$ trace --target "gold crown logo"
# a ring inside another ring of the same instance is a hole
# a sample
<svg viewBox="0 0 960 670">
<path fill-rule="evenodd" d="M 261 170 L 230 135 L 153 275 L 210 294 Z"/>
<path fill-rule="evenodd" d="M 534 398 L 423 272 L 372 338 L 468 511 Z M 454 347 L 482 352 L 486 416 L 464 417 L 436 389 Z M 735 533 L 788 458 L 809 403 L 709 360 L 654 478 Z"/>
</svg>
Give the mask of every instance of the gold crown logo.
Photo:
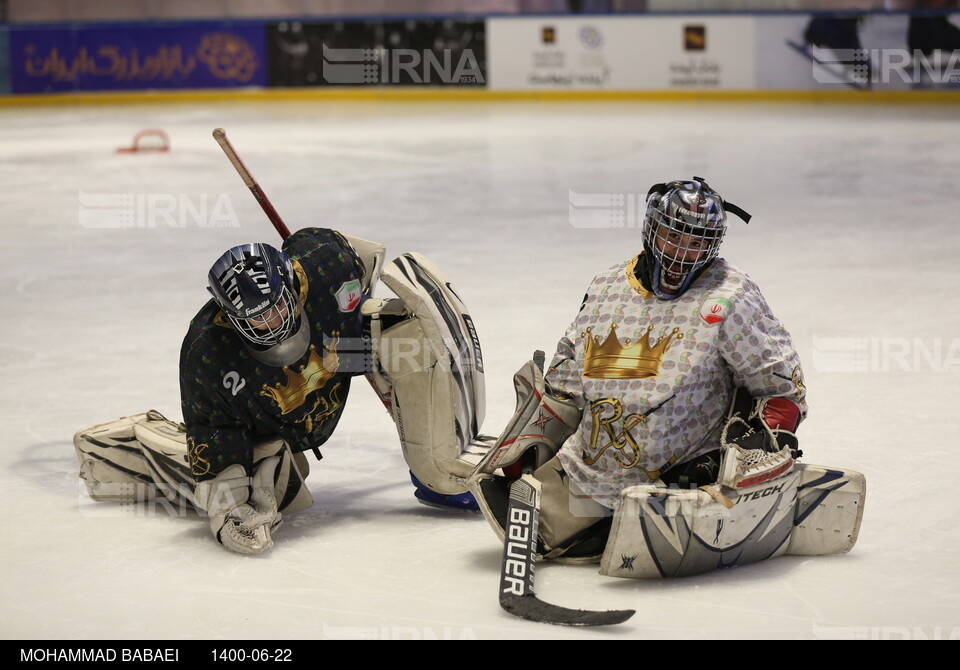
<svg viewBox="0 0 960 670">
<path fill-rule="evenodd" d="M 288 367 L 283 367 L 287 377 L 286 384 L 277 383 L 273 388 L 264 384 L 260 395 L 271 397 L 280 408 L 282 414 L 286 414 L 304 404 L 308 395 L 324 387 L 337 371 L 339 364 L 339 358 L 336 351 L 337 338 L 328 349 L 328 355 L 322 356 L 318 353 L 315 346 L 311 344 L 309 357 L 306 365 L 301 367 L 299 372 L 295 372 Z"/>
<path fill-rule="evenodd" d="M 586 339 L 583 376 L 590 378 L 623 379 L 639 379 L 653 377 L 658 374 L 662 358 L 673 343 L 684 337 L 677 328 L 651 346 L 649 339 L 653 326 L 649 326 L 642 336 L 632 344 L 628 338 L 623 346 L 616 334 L 616 324 L 612 323 L 606 339 L 601 344 L 599 336 L 592 335 L 592 329 L 588 327 L 582 336 Z"/>
</svg>

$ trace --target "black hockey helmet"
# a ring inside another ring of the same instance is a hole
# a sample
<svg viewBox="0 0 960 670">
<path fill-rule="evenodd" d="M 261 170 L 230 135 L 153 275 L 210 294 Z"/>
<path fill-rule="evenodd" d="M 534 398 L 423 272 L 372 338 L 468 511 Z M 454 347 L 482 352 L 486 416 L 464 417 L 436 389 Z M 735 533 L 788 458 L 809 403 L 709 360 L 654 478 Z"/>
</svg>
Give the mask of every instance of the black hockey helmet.
<svg viewBox="0 0 960 670">
<path fill-rule="evenodd" d="M 678 180 L 654 185 L 648 192 L 646 212 L 643 225 L 643 246 L 648 258 L 649 279 L 652 290 L 661 298 L 674 299 L 684 293 L 698 274 L 716 258 L 726 230 L 727 211 L 749 221 L 750 215 L 735 205 L 727 202 L 699 176 L 688 180 Z"/>
<path fill-rule="evenodd" d="M 310 341 L 310 330 L 298 297 L 297 282 L 290 258 L 285 253 L 266 244 L 254 243 L 234 246 L 219 257 L 208 273 L 208 289 L 244 342 L 251 354 L 265 364 L 277 366 L 288 365 L 299 359 L 306 351 Z"/>
</svg>

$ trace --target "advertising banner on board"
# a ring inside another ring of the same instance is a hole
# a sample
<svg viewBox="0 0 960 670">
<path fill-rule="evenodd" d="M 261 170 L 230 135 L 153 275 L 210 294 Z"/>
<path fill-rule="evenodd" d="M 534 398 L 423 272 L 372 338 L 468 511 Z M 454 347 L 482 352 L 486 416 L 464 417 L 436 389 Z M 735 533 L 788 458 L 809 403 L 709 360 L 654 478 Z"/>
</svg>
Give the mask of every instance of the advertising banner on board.
<svg viewBox="0 0 960 670">
<path fill-rule="evenodd" d="M 755 62 L 753 57 L 754 17 L 735 17 L 686 15 L 682 16 L 578 17 L 492 18 L 488 20 L 487 41 L 490 88 L 501 90 L 678 90 L 752 89 L 755 81 Z"/>
<path fill-rule="evenodd" d="M 317 86 L 459 86 L 486 87 L 486 59 L 485 26 L 482 20 L 441 20 L 425 19 L 402 21 L 370 21 L 318 23 L 278 22 L 267 26 L 271 86 L 292 87 Z"/>
<path fill-rule="evenodd" d="M 150 89 L 217 88 L 245 86 L 265 86 L 267 82 L 263 26 L 208 23 L 183 24 L 104 24 L 76 27 L 12 28 L 9 34 L 11 90 L 16 93 Z"/>
<path fill-rule="evenodd" d="M 821 15 L 790 15 L 758 17 L 756 30 L 757 90 L 850 90 L 960 89 L 960 14 L 938 14 L 878 13 L 843 16 Z"/>
</svg>

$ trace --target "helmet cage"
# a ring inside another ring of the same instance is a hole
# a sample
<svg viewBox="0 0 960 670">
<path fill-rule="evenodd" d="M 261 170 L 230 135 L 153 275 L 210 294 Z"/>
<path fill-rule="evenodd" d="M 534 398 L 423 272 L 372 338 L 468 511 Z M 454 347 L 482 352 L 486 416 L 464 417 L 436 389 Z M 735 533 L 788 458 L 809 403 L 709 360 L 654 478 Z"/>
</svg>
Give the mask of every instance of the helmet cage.
<svg viewBox="0 0 960 670">
<path fill-rule="evenodd" d="M 299 329 L 300 322 L 300 303 L 287 286 L 283 285 L 280 293 L 275 302 L 263 311 L 250 317 L 238 317 L 228 313 L 227 317 L 230 322 L 248 343 L 255 346 L 267 348 L 274 346 L 284 341 Z M 279 317 L 279 324 L 275 323 Z"/>
<path fill-rule="evenodd" d="M 208 289 L 221 307 L 230 323 L 252 349 L 262 351 L 281 344 L 299 330 L 301 325 L 301 304 L 295 293 L 294 275 L 291 261 L 286 254 L 265 244 L 248 244 L 232 248 L 222 255 L 210 270 Z"/>
<path fill-rule="evenodd" d="M 699 181 L 670 182 L 662 192 L 652 192 L 648 198 L 644 227 L 644 247 L 651 257 L 651 280 L 654 293 L 665 298 L 675 298 L 685 291 L 699 272 L 717 257 L 726 229 L 726 216 L 721 198 L 717 193 Z"/>
</svg>

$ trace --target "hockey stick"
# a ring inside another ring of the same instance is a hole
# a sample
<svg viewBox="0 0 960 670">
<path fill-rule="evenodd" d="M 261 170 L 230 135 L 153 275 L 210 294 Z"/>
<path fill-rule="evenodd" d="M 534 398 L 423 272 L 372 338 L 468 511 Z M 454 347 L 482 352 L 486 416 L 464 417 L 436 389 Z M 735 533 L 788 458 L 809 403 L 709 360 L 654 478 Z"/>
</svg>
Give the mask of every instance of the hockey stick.
<svg viewBox="0 0 960 670">
<path fill-rule="evenodd" d="M 527 468 L 523 475 L 511 484 L 505 536 L 500 588 L 500 606 L 508 612 L 523 619 L 558 625 L 589 626 L 611 625 L 624 622 L 634 614 L 636 610 L 620 610 L 598 611 L 571 609 L 542 601 L 534 594 L 534 574 L 536 555 L 541 487 Z"/>
<path fill-rule="evenodd" d="M 285 241 L 291 233 L 257 182 L 243 162 L 227 137 L 223 128 L 218 128 L 213 131 L 213 136 L 220 146 L 264 211 L 273 225 Z"/>
<path fill-rule="evenodd" d="M 559 625 L 588 626 L 610 625 L 624 622 L 634 614 L 635 610 L 596 611 L 572 609 L 547 603 L 539 599 L 534 593 L 534 574 L 536 558 L 541 488 L 540 482 L 533 476 L 533 466 L 523 468 L 523 475 L 511 484 L 506 522 L 504 530 L 504 550 L 501 569 L 500 590 L 500 605 L 504 610 L 523 619 Z M 534 362 L 542 371 L 544 362 L 544 353 L 538 350 L 534 355 Z"/>
</svg>

